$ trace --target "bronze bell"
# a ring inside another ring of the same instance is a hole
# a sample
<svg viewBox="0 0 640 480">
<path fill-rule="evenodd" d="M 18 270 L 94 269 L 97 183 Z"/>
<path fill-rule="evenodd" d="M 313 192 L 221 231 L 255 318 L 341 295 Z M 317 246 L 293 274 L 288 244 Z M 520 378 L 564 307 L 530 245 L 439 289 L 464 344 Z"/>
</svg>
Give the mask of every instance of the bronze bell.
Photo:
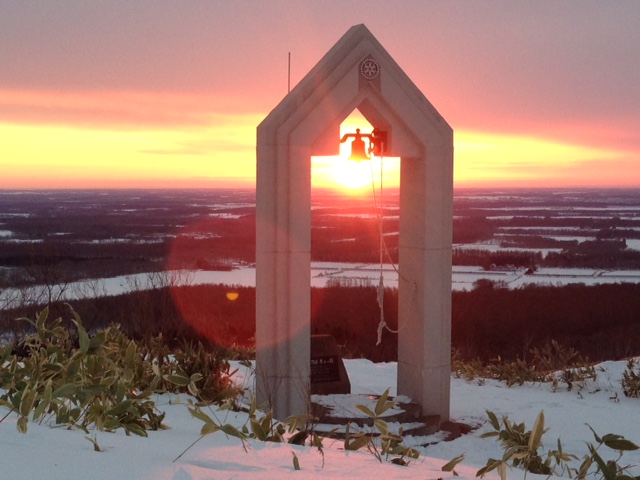
<svg viewBox="0 0 640 480">
<path fill-rule="evenodd" d="M 351 153 L 348 160 L 362 161 L 363 160 L 369 160 L 369 157 L 366 151 L 366 147 L 365 142 L 362 138 L 364 136 L 360 133 L 360 129 L 356 129 L 356 134 L 354 135 L 354 139 L 351 146 Z"/>
</svg>

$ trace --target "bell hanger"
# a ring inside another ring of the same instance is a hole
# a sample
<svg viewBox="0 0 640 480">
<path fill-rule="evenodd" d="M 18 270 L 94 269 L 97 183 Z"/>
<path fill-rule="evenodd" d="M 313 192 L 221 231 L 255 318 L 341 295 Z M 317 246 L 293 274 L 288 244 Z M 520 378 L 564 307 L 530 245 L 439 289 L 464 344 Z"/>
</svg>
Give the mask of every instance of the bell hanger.
<svg viewBox="0 0 640 480">
<path fill-rule="evenodd" d="M 340 142 L 343 143 L 349 138 L 353 138 L 349 160 L 361 161 L 366 160 L 370 160 L 369 154 L 373 153 L 379 156 L 383 156 L 386 142 L 386 132 L 375 129 L 371 134 L 361 133 L 360 129 L 358 128 L 355 133 L 350 133 L 346 134 L 341 138 Z M 367 149 L 363 138 L 367 138 L 369 141 L 369 148 Z"/>
</svg>

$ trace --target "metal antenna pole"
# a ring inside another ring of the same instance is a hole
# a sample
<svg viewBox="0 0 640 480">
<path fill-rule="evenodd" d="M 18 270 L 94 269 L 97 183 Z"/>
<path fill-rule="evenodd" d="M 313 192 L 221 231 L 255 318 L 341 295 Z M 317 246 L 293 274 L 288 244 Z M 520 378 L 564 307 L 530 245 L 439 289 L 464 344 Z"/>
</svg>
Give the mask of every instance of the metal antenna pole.
<svg viewBox="0 0 640 480">
<path fill-rule="evenodd" d="M 290 92 L 291 76 L 291 52 L 288 52 L 288 93 Z"/>
</svg>

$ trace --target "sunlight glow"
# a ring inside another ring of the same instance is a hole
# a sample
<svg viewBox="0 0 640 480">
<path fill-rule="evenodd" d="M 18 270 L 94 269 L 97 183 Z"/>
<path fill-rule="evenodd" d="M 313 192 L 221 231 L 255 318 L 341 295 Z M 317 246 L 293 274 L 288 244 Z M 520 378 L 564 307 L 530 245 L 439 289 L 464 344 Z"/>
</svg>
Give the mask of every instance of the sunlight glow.
<svg viewBox="0 0 640 480">
<path fill-rule="evenodd" d="M 561 143 L 539 138 L 493 134 L 471 131 L 458 131 L 455 137 L 455 150 L 454 177 L 457 186 L 556 186 L 595 185 L 602 184 L 604 178 L 601 171 L 590 165 L 605 164 L 615 159 L 620 159 L 622 154 L 618 151 Z M 615 185 L 613 176 L 607 183 Z"/>
<path fill-rule="evenodd" d="M 381 180 L 384 187 L 394 188 L 399 186 L 400 159 L 396 157 L 389 157 L 381 158 L 374 155 L 371 160 L 356 161 L 348 159 L 351 153 L 351 138 L 344 143 L 340 143 L 340 156 L 322 156 L 312 157 L 312 188 L 323 188 L 336 189 L 344 193 L 356 194 L 369 193 L 373 187 L 380 188 Z M 359 127 L 363 133 L 370 133 L 373 129 L 369 122 L 363 117 L 357 109 L 342 122 L 340 130 L 340 137 L 347 133 L 354 133 Z"/>
<path fill-rule="evenodd" d="M 214 127 L 192 127 L 188 129 L 95 129 L 63 126 L 0 124 L 0 166 L 2 181 L 0 188 L 120 188 L 164 186 L 184 186 L 185 182 L 197 187 L 204 179 L 214 183 L 221 179 L 240 179 L 249 186 L 255 183 L 255 118 L 221 118 Z"/>
<path fill-rule="evenodd" d="M 47 188 L 167 188 L 254 187 L 255 183 L 255 154 L 256 126 L 263 120 L 263 114 L 240 114 L 208 113 L 206 122 L 199 116 L 198 124 L 178 125 L 104 125 L 61 123 L 48 124 L 21 122 L 0 124 L 0 189 Z M 634 152 L 557 142 L 550 139 L 456 129 L 455 134 L 454 178 L 456 186 L 497 187 L 637 186 L 637 176 L 627 174 L 637 169 L 637 158 L 632 157 Z M 349 140 L 340 146 L 340 157 L 312 157 L 312 188 L 332 188 L 357 195 L 371 191 L 372 184 L 380 184 L 381 172 L 384 188 L 399 187 L 400 159 L 391 157 L 360 162 L 348 161 L 351 145 Z M 356 109 L 341 125 L 341 136 L 359 129 L 370 134 L 372 127 Z M 62 101 L 52 96 L 51 101 Z"/>
</svg>

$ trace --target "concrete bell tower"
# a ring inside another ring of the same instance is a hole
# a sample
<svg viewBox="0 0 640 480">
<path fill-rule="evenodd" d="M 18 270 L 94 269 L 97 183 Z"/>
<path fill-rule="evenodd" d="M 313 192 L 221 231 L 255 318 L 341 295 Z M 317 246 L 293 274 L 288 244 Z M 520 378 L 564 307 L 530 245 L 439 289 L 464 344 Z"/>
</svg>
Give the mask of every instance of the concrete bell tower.
<svg viewBox="0 0 640 480">
<path fill-rule="evenodd" d="M 398 379 L 397 391 L 421 405 L 424 415 L 439 415 L 442 422 L 449 419 L 451 344 L 451 271 L 453 192 L 453 130 L 364 25 L 351 27 L 257 128 L 257 151 L 256 360 L 258 401 L 269 404 L 277 418 L 309 412 L 310 344 L 311 156 L 339 155 L 340 123 L 357 108 L 375 129 L 387 132 L 386 156 L 401 157 L 400 198 Z"/>
</svg>

